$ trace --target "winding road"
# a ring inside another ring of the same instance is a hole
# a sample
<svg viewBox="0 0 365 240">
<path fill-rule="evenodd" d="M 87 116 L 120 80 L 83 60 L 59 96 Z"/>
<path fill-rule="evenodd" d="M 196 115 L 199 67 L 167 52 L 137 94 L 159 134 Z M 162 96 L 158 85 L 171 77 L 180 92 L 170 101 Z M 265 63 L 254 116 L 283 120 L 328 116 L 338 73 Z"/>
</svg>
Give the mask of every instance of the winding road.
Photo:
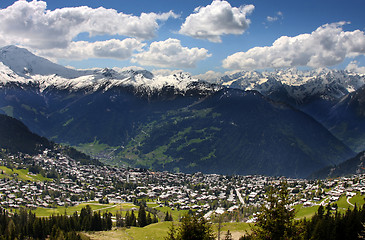
<svg viewBox="0 0 365 240">
<path fill-rule="evenodd" d="M 243 206 L 245 205 L 244 198 L 243 200 L 242 196 L 237 188 L 234 190 L 236 191 L 236 195 L 237 195 L 240 201 Z"/>
<path fill-rule="evenodd" d="M 350 196 L 348 197 L 347 198 L 347 203 L 353 207 L 354 207 L 354 204 L 350 203 L 350 201 L 349 200 L 353 197 Z"/>
</svg>

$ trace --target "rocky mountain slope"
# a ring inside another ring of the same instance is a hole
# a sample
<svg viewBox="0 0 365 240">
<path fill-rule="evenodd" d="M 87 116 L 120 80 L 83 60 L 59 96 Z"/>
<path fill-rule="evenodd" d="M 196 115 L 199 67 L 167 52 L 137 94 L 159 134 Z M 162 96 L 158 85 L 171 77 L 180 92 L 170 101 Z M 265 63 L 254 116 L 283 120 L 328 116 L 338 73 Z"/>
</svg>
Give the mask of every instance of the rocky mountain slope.
<svg viewBox="0 0 365 240">
<path fill-rule="evenodd" d="M 352 93 L 344 97 L 328 110 L 327 114 L 327 118 L 323 120 L 324 125 L 334 133 L 338 138 L 343 140 L 348 146 L 352 146 L 356 153 L 365 149 L 365 85 L 363 87 Z"/>
<path fill-rule="evenodd" d="M 130 87 L 136 93 L 142 95 L 153 96 L 161 90 L 165 90 L 169 89 L 174 94 L 178 94 L 182 95 L 201 92 L 203 94 L 220 89 L 221 87 L 203 82 L 192 78 L 189 74 L 181 73 L 168 76 L 154 76 L 152 73 L 145 70 L 128 70 L 124 71 L 118 68 L 114 69 L 74 70 L 58 65 L 31 53 L 25 49 L 12 46 L 0 48 L 0 85 L 19 84 L 37 86 L 38 90 L 42 92 L 49 88 L 57 88 L 58 90 L 95 92 L 96 91 L 104 91 L 116 87 Z"/>
<path fill-rule="evenodd" d="M 337 164 L 353 155 L 353 152 L 313 118 L 287 104 L 274 101 L 258 92 L 233 89 L 197 80 L 186 74 L 182 73 L 169 76 L 154 76 L 151 72 L 138 70 L 122 71 L 115 69 L 102 69 L 83 71 L 70 70 L 61 66 L 58 74 L 48 74 L 42 64 L 54 64 L 16 47 L 8 47 L 5 55 L 22 56 L 22 64 L 13 61 L 0 63 L 0 111 L 21 120 L 33 131 L 57 142 L 70 144 L 116 164 L 189 172 L 201 171 L 210 173 L 283 175 L 303 178 L 312 172 L 328 165 Z"/>
<path fill-rule="evenodd" d="M 223 76 L 215 81 L 217 83 L 230 88 L 236 88 L 244 90 L 256 90 L 262 93 L 263 95 L 268 96 L 276 100 L 286 101 L 284 102 L 290 101 L 295 104 L 301 104 L 310 101 L 314 98 L 319 97 L 329 100 L 335 100 L 341 98 L 346 95 L 357 90 L 365 84 L 365 75 L 353 73 L 341 70 L 320 69 L 309 71 L 302 71 L 295 69 L 289 69 L 287 70 L 279 70 L 271 72 L 267 72 L 245 71 Z"/>
<path fill-rule="evenodd" d="M 330 164 L 336 164 L 352 155 L 352 151 L 339 141 L 320 124 L 306 114 L 287 105 L 274 102 L 264 97 L 258 92 L 245 92 L 241 90 L 224 89 L 203 98 L 199 96 L 179 96 L 153 100 L 141 97 L 123 88 L 114 88 L 104 92 L 86 93 L 82 91 L 72 92 L 54 89 L 41 92 L 35 87 L 29 86 L 15 87 L 0 88 L 0 108 L 25 122 L 33 130 L 56 141 L 77 146 L 94 143 L 95 148 L 107 145 L 115 150 L 113 154 L 125 164 L 142 167 L 151 167 L 162 170 L 180 170 L 186 172 L 204 171 L 209 172 L 247 174 L 257 173 L 271 175 L 306 176 L 312 171 Z M 160 95 L 168 95 L 167 91 Z"/>
<path fill-rule="evenodd" d="M 322 169 L 321 170 L 314 173 L 309 177 L 313 178 L 318 178 L 322 179 L 327 178 L 333 178 L 350 175 L 357 174 L 361 174 L 365 173 L 365 151 L 358 153 L 355 157 L 354 157 L 347 160 L 337 165 L 333 166 L 329 166 Z"/>
<path fill-rule="evenodd" d="M 241 72 L 224 76 L 217 80 L 216 82 L 226 87 L 247 90 L 256 90 L 273 100 L 287 103 L 303 111 L 313 117 L 327 128 L 337 137 L 357 152 L 361 151 L 365 149 L 365 141 L 364 132 L 365 120 L 359 116 L 359 112 L 365 112 L 365 105 L 357 105 L 357 107 L 347 107 L 345 102 L 354 95 L 359 96 L 365 83 L 365 75 L 341 70 L 320 69 L 309 71 L 300 71 L 296 69 L 289 69 L 270 72 L 257 72 L 253 71 Z M 353 100 L 353 104 L 359 101 Z"/>
<path fill-rule="evenodd" d="M 12 153 L 21 152 L 31 154 L 33 154 L 45 149 L 46 148 L 52 148 L 53 144 L 49 142 L 46 138 L 39 136 L 29 131 L 29 129 L 22 123 L 18 120 L 11 117 L 5 116 L 7 115 L 0 114 L 0 148 L 5 149 Z"/>
<path fill-rule="evenodd" d="M 46 138 L 38 135 L 32 132 L 20 121 L 14 118 L 1 114 L 0 115 L 0 149 L 12 154 L 22 153 L 23 154 L 28 154 L 32 155 L 40 153 L 45 150 L 52 150 L 54 154 L 61 153 L 66 155 L 83 164 L 102 165 L 98 160 L 93 159 L 71 147 L 67 146 L 61 146 L 50 141 Z"/>
</svg>

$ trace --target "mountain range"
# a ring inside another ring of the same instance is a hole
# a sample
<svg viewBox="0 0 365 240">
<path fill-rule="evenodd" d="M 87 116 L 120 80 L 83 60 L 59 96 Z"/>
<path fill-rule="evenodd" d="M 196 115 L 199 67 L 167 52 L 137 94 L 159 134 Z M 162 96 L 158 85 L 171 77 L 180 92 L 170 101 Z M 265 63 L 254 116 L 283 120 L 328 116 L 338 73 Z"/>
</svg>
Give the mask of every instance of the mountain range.
<svg viewBox="0 0 365 240">
<path fill-rule="evenodd" d="M 365 149 L 365 135 L 364 137 L 365 118 L 363 112 L 365 109 L 364 103 L 365 93 L 364 89 L 365 79 L 365 75 L 342 70 L 318 69 L 310 71 L 300 71 L 296 69 L 287 69 L 268 72 L 245 71 L 227 75 L 215 80 L 215 83 L 231 88 L 235 88 L 245 90 L 256 90 L 273 100 L 286 103 L 308 114 L 314 118 L 328 129 L 339 139 L 356 152 L 361 151 Z"/>
<path fill-rule="evenodd" d="M 332 70 L 324 68 L 308 71 L 302 71 L 295 69 L 278 70 L 269 72 L 244 71 L 226 75 L 215 80 L 212 82 L 231 88 L 235 88 L 245 90 L 256 90 L 267 96 L 270 96 L 279 100 L 291 101 L 296 104 L 302 104 L 311 101 L 314 97 L 319 97 L 330 100 L 335 100 L 355 91 L 365 84 L 365 78 L 364 74 L 353 73 L 345 70 Z M 281 92 L 281 99 L 279 94 L 279 92 Z"/>
<path fill-rule="evenodd" d="M 192 172 L 200 171 L 208 173 L 284 175 L 294 177 L 305 177 L 313 172 L 329 165 L 336 165 L 355 155 L 355 151 L 363 146 L 364 132 L 359 126 L 364 126 L 363 76 L 350 73 L 327 70 L 320 71 L 323 76 L 342 75 L 342 79 L 336 78 L 335 83 L 324 86 L 322 80 L 312 72 L 312 80 L 306 77 L 305 84 L 299 85 L 299 71 L 296 85 L 294 82 L 295 74 L 292 69 L 292 85 L 270 78 L 265 81 L 261 79 L 262 88 L 233 87 L 233 83 L 239 80 L 231 80 L 227 77 L 219 80 L 214 84 L 199 80 L 185 73 L 181 73 L 168 76 L 156 76 L 145 70 L 97 69 L 80 71 L 64 67 L 32 54 L 28 50 L 12 46 L 0 48 L 0 112 L 21 120 L 34 132 L 53 141 L 70 145 L 112 164 L 142 167 L 164 170 Z M 318 109 L 316 102 L 327 111 L 320 111 L 319 115 L 314 114 Z M 346 131 L 351 129 L 360 130 L 358 135 Z M 308 89 L 297 95 L 292 95 L 302 89 Z M 339 129 L 342 123 L 346 123 L 345 129 Z M 340 111 L 349 111 L 344 116 Z M 252 71 L 252 76 L 260 74 Z"/>
</svg>

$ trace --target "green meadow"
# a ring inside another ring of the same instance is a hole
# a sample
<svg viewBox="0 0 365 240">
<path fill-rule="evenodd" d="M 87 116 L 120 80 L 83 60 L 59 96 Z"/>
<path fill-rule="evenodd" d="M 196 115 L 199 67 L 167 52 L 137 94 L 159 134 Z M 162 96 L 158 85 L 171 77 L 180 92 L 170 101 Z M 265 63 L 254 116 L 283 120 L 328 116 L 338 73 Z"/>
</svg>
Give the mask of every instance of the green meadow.
<svg viewBox="0 0 365 240">
<path fill-rule="evenodd" d="M 109 239 L 114 240 L 118 239 L 122 240 L 137 239 L 158 240 L 162 240 L 166 237 L 170 227 L 174 223 L 176 228 L 179 224 L 176 222 L 161 222 L 149 225 L 143 228 L 134 227 L 128 228 L 115 228 L 110 231 L 94 232 L 82 233 L 88 237 L 92 240 L 97 240 Z M 237 239 L 243 235 L 246 231 L 250 231 L 250 225 L 246 223 L 224 223 L 221 232 L 221 239 L 223 239 L 226 232 L 230 230 L 234 239 Z M 214 231 L 215 231 L 217 235 L 217 224 L 212 225 Z"/>
<path fill-rule="evenodd" d="M 155 207 L 156 210 L 157 208 L 157 210 L 162 212 L 166 214 L 166 212 L 170 212 L 168 213 L 172 215 L 174 221 L 178 221 L 180 218 L 181 217 L 189 211 L 187 210 L 178 210 L 174 209 L 173 211 L 170 207 Z"/>
<path fill-rule="evenodd" d="M 38 217 L 46 217 L 57 214 L 62 215 L 66 214 L 68 215 L 72 215 L 75 211 L 80 212 L 82 208 L 87 207 L 85 206 L 89 205 L 93 211 L 109 212 L 115 215 L 117 211 L 120 211 L 125 214 L 127 212 L 126 211 L 130 210 L 134 207 L 138 209 L 138 207 L 133 204 L 129 203 L 115 204 L 100 204 L 96 202 L 89 202 L 85 203 L 82 203 L 78 205 L 66 207 L 48 208 L 37 208 L 37 209 L 33 211 Z"/>
<path fill-rule="evenodd" d="M 16 178 L 20 180 L 27 181 L 33 181 L 31 182 L 38 181 L 47 181 L 51 180 L 51 179 L 44 177 L 40 174 L 35 174 L 37 175 L 31 174 L 30 175 L 28 169 L 11 169 L 4 166 L 0 166 L 0 178 L 9 178 L 11 179 Z"/>
<path fill-rule="evenodd" d="M 311 207 L 305 207 L 304 208 L 302 204 L 299 204 L 294 207 L 296 211 L 296 219 L 309 218 L 313 216 L 317 211 L 319 207 L 319 205 L 309 206 Z M 344 213 L 348 208 L 353 209 L 353 206 L 348 203 L 347 201 L 347 197 L 345 196 L 341 196 L 339 200 L 335 202 L 337 204 L 338 210 L 339 212 Z M 359 193 L 358 194 L 351 198 L 349 200 L 350 203 L 359 206 L 365 205 L 365 201 L 364 196 Z M 325 202 L 328 203 L 328 200 Z M 323 205 L 326 206 L 326 205 L 327 204 Z"/>
</svg>

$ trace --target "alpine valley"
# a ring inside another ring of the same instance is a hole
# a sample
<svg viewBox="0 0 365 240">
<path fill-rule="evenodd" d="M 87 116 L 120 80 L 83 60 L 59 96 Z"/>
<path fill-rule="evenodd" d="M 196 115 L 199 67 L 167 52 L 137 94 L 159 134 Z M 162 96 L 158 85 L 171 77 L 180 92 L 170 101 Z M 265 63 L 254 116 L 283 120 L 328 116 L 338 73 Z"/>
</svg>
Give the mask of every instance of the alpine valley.
<svg viewBox="0 0 365 240">
<path fill-rule="evenodd" d="M 302 72 L 294 69 L 270 72 L 240 72 L 217 79 L 212 83 L 202 81 L 184 73 L 167 76 L 156 76 L 145 70 L 96 69 L 92 70 L 77 70 L 66 68 L 34 55 L 27 50 L 13 46 L 0 48 L 0 113 L 19 119 L 33 132 L 58 143 L 72 146 L 108 164 L 148 168 L 159 170 L 229 174 L 243 174 L 283 175 L 291 177 L 305 177 L 328 166 L 338 165 L 365 149 L 365 76 L 349 72 L 324 69 L 306 72 Z"/>
</svg>

